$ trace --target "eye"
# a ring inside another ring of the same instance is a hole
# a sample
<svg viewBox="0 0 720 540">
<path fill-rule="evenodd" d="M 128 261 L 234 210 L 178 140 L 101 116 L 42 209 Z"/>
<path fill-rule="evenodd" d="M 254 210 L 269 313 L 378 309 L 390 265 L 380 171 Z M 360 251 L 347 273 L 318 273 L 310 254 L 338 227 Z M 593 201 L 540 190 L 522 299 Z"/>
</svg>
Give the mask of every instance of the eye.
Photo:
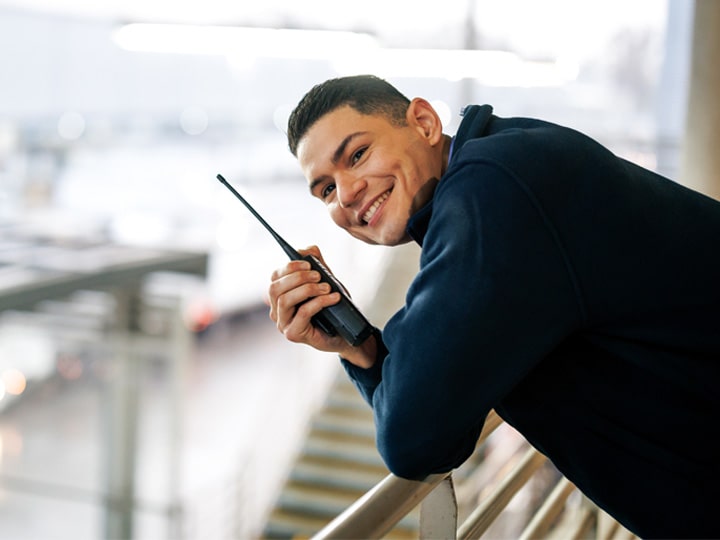
<svg viewBox="0 0 720 540">
<path fill-rule="evenodd" d="M 327 198 L 335 189 L 335 184 L 328 184 L 322 188 L 320 192 L 320 196 L 323 200 Z"/>
<path fill-rule="evenodd" d="M 350 160 L 353 165 L 358 162 L 365 152 L 367 148 L 368 147 L 362 147 L 352 154 Z"/>
</svg>

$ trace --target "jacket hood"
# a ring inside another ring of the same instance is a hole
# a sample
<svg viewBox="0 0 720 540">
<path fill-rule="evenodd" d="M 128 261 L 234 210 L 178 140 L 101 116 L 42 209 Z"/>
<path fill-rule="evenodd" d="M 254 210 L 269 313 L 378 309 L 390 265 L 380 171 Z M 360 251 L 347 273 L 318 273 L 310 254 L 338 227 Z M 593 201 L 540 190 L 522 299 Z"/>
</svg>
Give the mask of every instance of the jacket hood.
<svg viewBox="0 0 720 540">
<path fill-rule="evenodd" d="M 462 110 L 461 114 L 463 118 L 455 137 L 454 148 L 453 154 L 456 155 L 464 143 L 470 139 L 479 137 L 485 134 L 488 128 L 488 125 L 492 117 L 493 109 L 491 105 L 469 105 Z"/>
</svg>

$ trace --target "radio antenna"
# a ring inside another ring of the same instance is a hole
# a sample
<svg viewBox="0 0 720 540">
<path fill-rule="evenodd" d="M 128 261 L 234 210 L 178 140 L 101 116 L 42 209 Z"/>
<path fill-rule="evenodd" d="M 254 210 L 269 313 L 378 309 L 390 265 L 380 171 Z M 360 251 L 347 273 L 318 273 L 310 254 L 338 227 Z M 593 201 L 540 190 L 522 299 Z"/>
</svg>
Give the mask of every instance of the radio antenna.
<svg viewBox="0 0 720 540">
<path fill-rule="evenodd" d="M 287 255 L 293 260 L 298 260 L 302 258 L 298 251 L 296 250 L 275 231 L 245 199 L 228 182 L 221 174 L 217 174 L 217 179 L 227 187 L 246 207 L 252 214 L 268 231 L 280 245 Z"/>
</svg>

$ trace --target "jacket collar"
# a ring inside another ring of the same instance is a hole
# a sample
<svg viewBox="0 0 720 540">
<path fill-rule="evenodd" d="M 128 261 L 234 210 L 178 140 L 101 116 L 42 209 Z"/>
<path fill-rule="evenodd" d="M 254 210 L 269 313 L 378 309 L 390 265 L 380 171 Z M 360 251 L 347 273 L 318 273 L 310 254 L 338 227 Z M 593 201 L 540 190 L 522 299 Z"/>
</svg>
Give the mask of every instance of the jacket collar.
<svg viewBox="0 0 720 540">
<path fill-rule="evenodd" d="M 457 154 L 467 140 L 480 137 L 486 134 L 489 122 L 492 117 L 493 108 L 489 105 L 469 105 L 462 109 L 461 115 L 463 119 L 458 129 L 455 139 L 455 153 Z M 450 164 L 447 165 L 449 170 Z"/>
<path fill-rule="evenodd" d="M 447 169 L 443 177 L 447 176 L 452 164 L 456 162 L 464 144 L 470 139 L 481 137 L 487 134 L 488 125 L 492 117 L 493 107 L 489 105 L 470 105 L 461 110 L 462 121 L 453 140 L 451 153 Z M 432 216 L 433 198 L 410 218 L 407 225 L 407 231 L 411 238 L 421 246 L 426 233 Z"/>
</svg>

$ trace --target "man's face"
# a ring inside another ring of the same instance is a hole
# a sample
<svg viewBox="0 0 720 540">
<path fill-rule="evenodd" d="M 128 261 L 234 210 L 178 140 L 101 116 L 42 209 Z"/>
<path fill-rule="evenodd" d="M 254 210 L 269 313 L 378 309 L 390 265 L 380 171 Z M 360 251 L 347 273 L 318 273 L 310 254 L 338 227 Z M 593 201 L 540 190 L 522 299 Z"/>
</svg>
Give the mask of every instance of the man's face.
<svg viewBox="0 0 720 540">
<path fill-rule="evenodd" d="M 408 110 L 408 126 L 397 126 L 381 115 L 364 115 L 347 106 L 339 108 L 320 118 L 301 139 L 297 153 L 300 166 L 309 183 L 311 194 L 325 203 L 334 222 L 355 237 L 371 244 L 396 245 L 409 241 L 406 231 L 407 220 L 430 198 L 432 190 L 421 190 L 430 181 L 435 182 L 442 172 L 442 128 L 438 121 L 434 129 L 439 132 L 429 136 L 427 116 L 436 115 L 424 100 L 414 100 Z M 419 107 L 422 118 L 413 112 Z"/>
</svg>

